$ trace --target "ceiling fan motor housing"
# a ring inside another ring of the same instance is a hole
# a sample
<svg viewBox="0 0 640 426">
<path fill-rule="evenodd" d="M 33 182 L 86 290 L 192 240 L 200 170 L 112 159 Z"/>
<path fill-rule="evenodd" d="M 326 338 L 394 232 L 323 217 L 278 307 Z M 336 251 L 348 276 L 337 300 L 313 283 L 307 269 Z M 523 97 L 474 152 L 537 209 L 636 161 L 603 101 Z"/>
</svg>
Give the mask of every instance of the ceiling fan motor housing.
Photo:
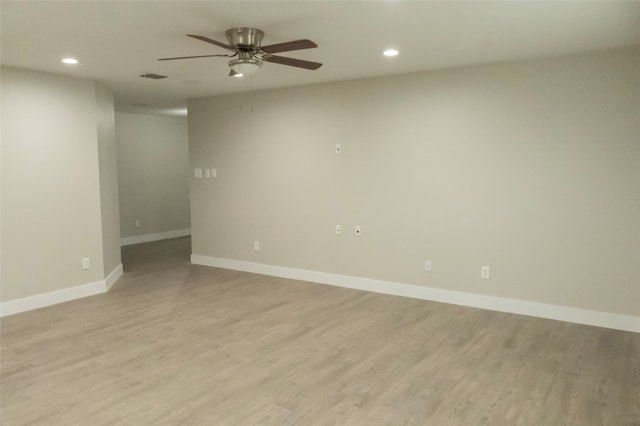
<svg viewBox="0 0 640 426">
<path fill-rule="evenodd" d="M 241 48 L 245 48 L 249 51 L 252 51 L 260 47 L 264 35 L 263 31 L 254 28 L 242 27 L 228 29 L 225 33 L 230 45 L 233 47 Z"/>
</svg>

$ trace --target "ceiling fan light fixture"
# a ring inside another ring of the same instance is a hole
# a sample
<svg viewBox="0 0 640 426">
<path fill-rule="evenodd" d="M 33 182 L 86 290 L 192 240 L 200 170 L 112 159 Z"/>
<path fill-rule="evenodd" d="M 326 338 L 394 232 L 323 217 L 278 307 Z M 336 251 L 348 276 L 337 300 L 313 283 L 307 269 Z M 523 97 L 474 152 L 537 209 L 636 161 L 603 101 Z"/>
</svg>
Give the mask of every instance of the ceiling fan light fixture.
<svg viewBox="0 0 640 426">
<path fill-rule="evenodd" d="M 262 61 L 258 59 L 252 58 L 239 58 L 241 59 L 236 59 L 229 62 L 229 65 L 236 74 L 234 76 L 240 75 L 245 76 L 250 75 L 258 71 L 262 65 Z"/>
</svg>

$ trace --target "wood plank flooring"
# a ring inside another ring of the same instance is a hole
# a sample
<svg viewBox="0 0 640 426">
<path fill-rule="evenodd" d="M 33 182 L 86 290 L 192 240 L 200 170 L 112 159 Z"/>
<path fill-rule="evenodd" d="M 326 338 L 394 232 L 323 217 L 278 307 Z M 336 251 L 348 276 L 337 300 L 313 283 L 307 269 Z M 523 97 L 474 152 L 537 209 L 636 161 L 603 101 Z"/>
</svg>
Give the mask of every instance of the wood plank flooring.
<svg viewBox="0 0 640 426">
<path fill-rule="evenodd" d="M 494 312 L 212 268 L 189 265 L 190 239 L 181 238 L 123 248 L 125 274 L 109 293 L 1 319 L 1 425 L 536 425 L 640 425 L 640 334 Z"/>
</svg>

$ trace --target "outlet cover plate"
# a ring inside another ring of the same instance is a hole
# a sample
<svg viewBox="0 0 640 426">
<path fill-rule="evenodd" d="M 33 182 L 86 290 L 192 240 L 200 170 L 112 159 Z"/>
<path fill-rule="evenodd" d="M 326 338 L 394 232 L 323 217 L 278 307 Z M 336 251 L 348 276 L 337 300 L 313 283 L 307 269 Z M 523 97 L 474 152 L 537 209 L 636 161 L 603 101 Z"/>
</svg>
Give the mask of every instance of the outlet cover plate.
<svg viewBox="0 0 640 426">
<path fill-rule="evenodd" d="M 432 261 L 430 260 L 426 260 L 425 263 L 425 271 L 427 272 L 431 272 L 432 270 Z"/>
<path fill-rule="evenodd" d="M 488 266 L 481 266 L 481 278 L 486 280 L 490 279 L 490 267 Z"/>
</svg>

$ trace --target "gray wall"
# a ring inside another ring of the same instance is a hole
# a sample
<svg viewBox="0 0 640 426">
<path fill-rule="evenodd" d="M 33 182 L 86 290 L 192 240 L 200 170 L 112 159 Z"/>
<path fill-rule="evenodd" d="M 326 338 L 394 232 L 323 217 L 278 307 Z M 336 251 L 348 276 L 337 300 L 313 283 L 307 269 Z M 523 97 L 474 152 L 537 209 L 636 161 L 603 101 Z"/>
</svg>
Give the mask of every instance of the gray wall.
<svg viewBox="0 0 640 426">
<path fill-rule="evenodd" d="M 160 233 L 190 228 L 188 145 L 187 118 L 156 115 L 116 112 L 116 136 L 118 148 L 118 167 L 119 181 L 121 238 Z M 140 219 L 140 227 L 136 227 L 136 219 Z"/>
<path fill-rule="evenodd" d="M 200 99 L 189 101 L 190 167 L 216 167 L 217 179 L 191 179 L 193 254 L 327 272 L 637 316 L 640 310 L 640 53 L 637 48 L 541 60 L 518 62 Z M 491 280 L 480 280 L 480 265 L 491 265 Z M 424 272 L 424 260 L 433 259 L 433 273 Z M 353 225 L 362 225 L 363 235 L 353 237 Z M 261 241 L 261 252 L 253 251 L 253 240 Z M 334 234 L 336 223 L 344 227 L 341 237 Z M 334 144 L 342 144 L 343 154 L 335 155 Z"/>
<path fill-rule="evenodd" d="M 8 68 L 2 68 L 2 117 L 2 234 L 1 301 L 7 301 L 103 280 L 120 262 L 116 235 L 109 234 L 110 225 L 103 228 L 103 220 L 110 224 L 117 223 L 117 211 L 108 206 L 118 206 L 113 191 L 105 193 L 101 204 L 101 173 L 99 161 L 105 164 L 104 185 L 113 186 L 115 177 L 113 145 L 110 141 L 113 124 L 108 112 L 113 110 L 113 99 L 108 90 L 99 87 L 92 81 Z M 81 270 L 81 260 L 84 256 L 91 258 L 91 269 Z M 99 151 L 99 145 L 106 147 L 111 143 L 111 148 Z"/>
</svg>

